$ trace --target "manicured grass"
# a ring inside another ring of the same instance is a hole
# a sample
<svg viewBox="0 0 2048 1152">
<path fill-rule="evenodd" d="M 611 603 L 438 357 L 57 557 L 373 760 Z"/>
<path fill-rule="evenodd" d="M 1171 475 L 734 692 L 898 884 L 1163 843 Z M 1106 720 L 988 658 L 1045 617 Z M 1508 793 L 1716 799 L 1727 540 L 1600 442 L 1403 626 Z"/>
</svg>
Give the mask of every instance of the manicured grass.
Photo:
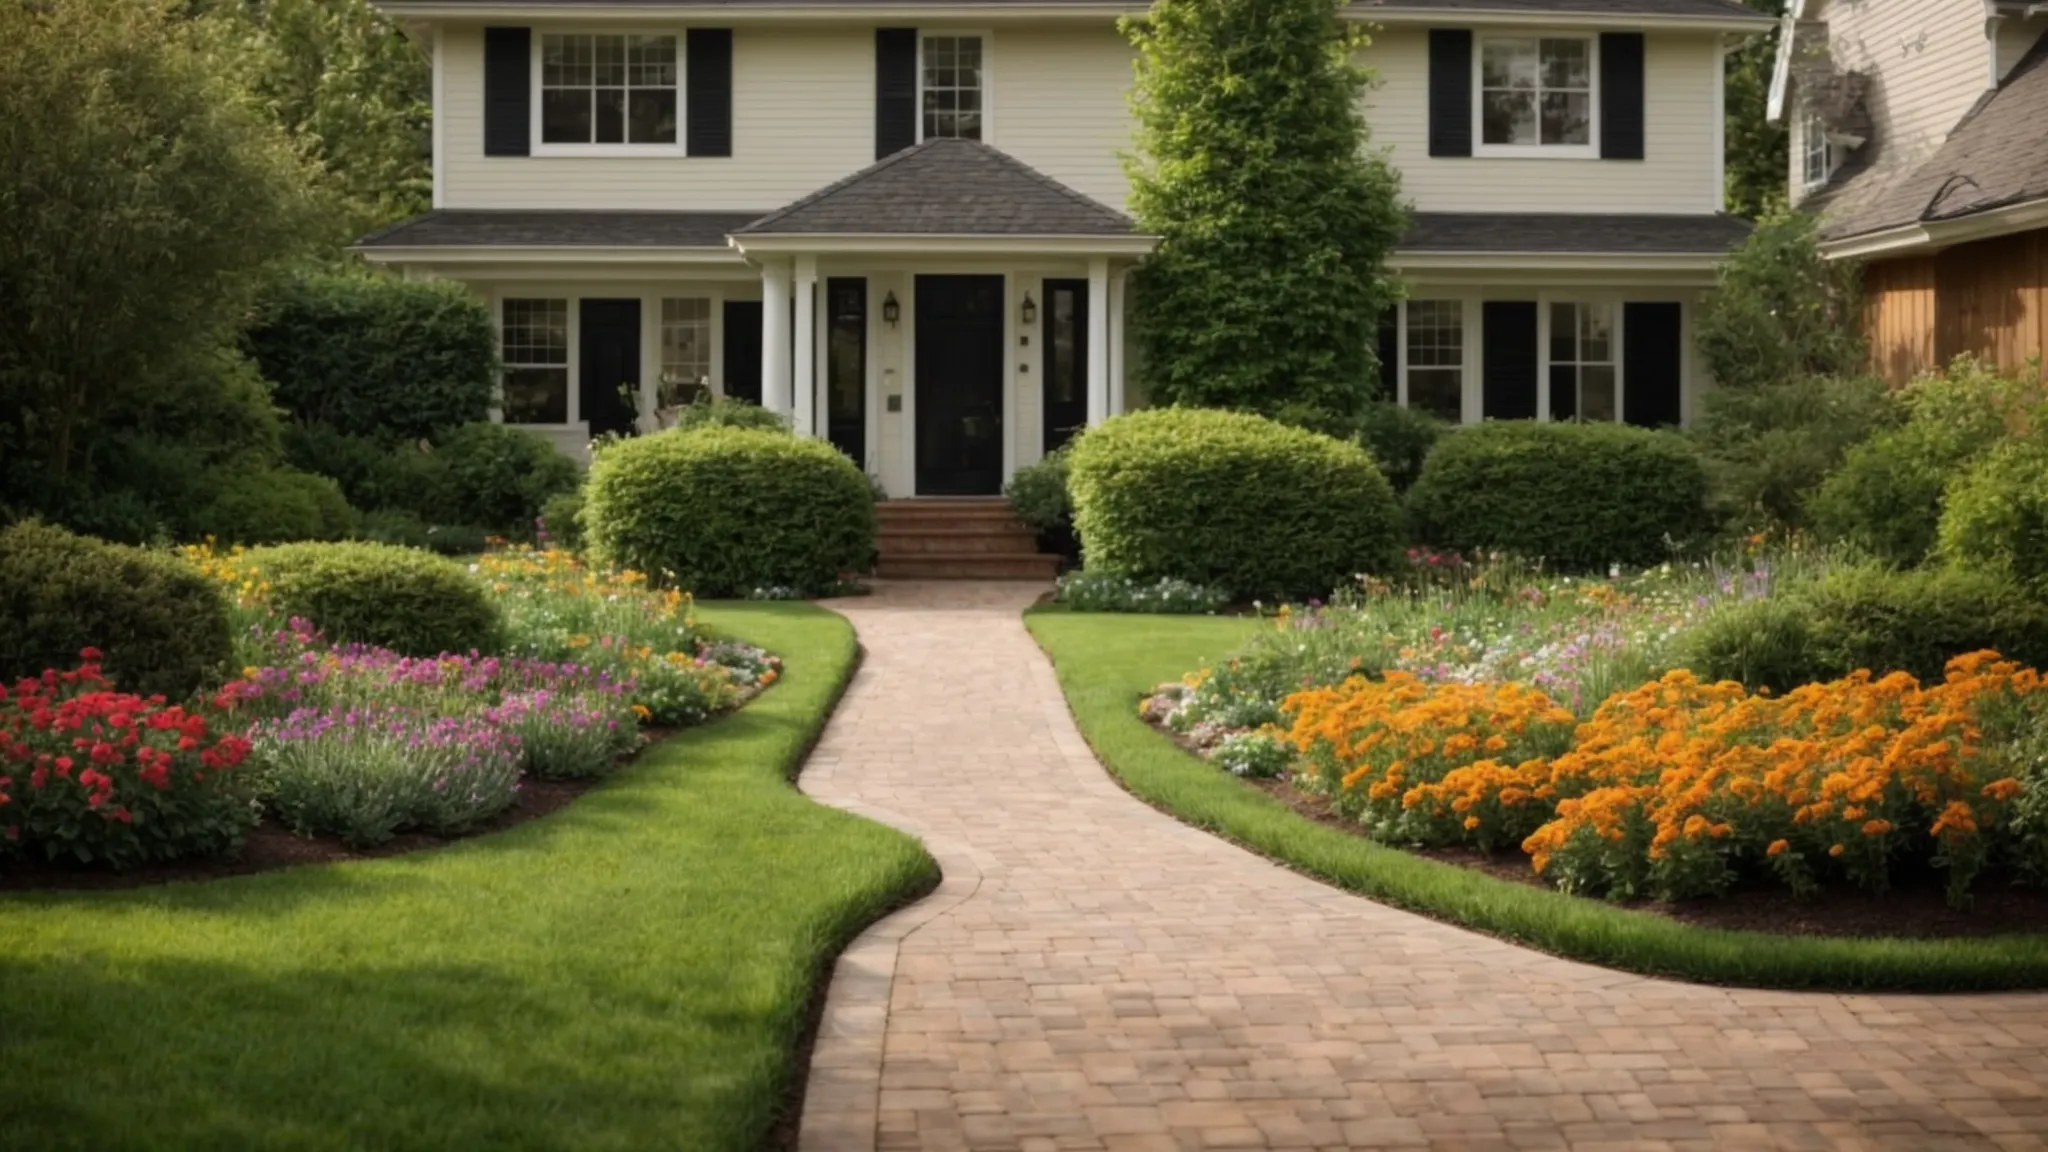
<svg viewBox="0 0 2048 1152">
<path fill-rule="evenodd" d="M 1310 820 L 1265 793 L 1186 752 L 1138 718 L 1136 704 L 1151 688 L 1226 654 L 1258 624 L 1244 619 L 1090 615 L 1045 609 L 1032 612 L 1027 623 L 1053 661 L 1080 728 L 1103 762 L 1135 795 L 1196 826 L 1215 832 L 1289 866 L 1365 896 L 1572 958 L 1647 974 L 1750 987 L 1919 990 L 1973 990 L 2048 987 L 2048 935 L 1940 941 L 1826 939 L 1707 929 L 1512 882 L 1427 859 Z"/>
<path fill-rule="evenodd" d="M 910 837 L 803 799 L 786 780 L 842 688 L 856 654 L 852 629 L 838 616 L 804 604 L 706 605 L 710 624 L 783 655 L 786 677 L 739 713 L 670 740 L 566 810 L 499 834 L 407 857 L 109 894 L 45 893 L 0 897 L 0 1145 L 8 1149 L 471 1149 L 678 1150 L 756 1149 L 776 1117 L 814 983 L 853 932 L 936 878 L 936 865 Z"/>
</svg>

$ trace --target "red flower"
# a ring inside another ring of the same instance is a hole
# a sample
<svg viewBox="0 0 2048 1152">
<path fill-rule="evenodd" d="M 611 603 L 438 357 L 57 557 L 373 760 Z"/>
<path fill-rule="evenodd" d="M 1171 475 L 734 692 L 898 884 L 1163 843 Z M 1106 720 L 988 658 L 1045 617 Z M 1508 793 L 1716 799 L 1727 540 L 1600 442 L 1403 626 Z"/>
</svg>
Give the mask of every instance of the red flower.
<svg viewBox="0 0 2048 1152">
<path fill-rule="evenodd" d="M 71 770 L 76 762 L 70 756 L 57 756 L 55 763 L 60 777 L 68 778 Z"/>
<path fill-rule="evenodd" d="M 95 647 L 89 646 L 81 649 L 79 654 L 82 661 L 86 663 L 97 663 L 103 658 L 102 652 Z"/>
<path fill-rule="evenodd" d="M 133 819 L 132 813 L 124 806 L 116 806 L 112 811 L 106 814 L 109 819 L 126 824 L 132 823 Z"/>
<path fill-rule="evenodd" d="M 40 767 L 33 771 L 30 777 L 30 784 L 33 789 L 40 790 L 47 786 L 48 770 Z"/>
<path fill-rule="evenodd" d="M 125 712 L 114 712 L 108 718 L 108 722 L 117 729 L 124 729 L 130 727 L 134 722 L 132 716 Z"/>
</svg>

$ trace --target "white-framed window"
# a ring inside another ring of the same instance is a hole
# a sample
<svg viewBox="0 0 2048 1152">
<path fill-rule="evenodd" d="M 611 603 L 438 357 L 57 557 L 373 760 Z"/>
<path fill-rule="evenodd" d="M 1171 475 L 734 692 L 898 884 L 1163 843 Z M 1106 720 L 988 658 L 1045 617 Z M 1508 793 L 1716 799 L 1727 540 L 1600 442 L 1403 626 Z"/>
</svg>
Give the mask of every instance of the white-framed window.
<svg viewBox="0 0 2048 1152">
<path fill-rule="evenodd" d="M 503 364 L 502 419 L 511 424 L 565 424 L 569 422 L 569 302 L 565 299 L 507 298 L 502 301 L 501 324 L 501 357 Z"/>
<path fill-rule="evenodd" d="M 679 37 L 672 34 L 608 34 L 544 33 L 538 36 L 535 68 L 539 95 L 535 111 L 538 144 L 541 149 L 675 148 L 680 143 L 679 127 L 682 111 Z"/>
<path fill-rule="evenodd" d="M 921 34 L 919 85 L 920 115 L 920 139 L 959 138 L 980 141 L 985 139 L 987 97 L 985 39 L 979 34 Z"/>
<path fill-rule="evenodd" d="M 1404 379 L 1402 398 L 1406 406 L 1455 422 L 1461 420 L 1464 377 L 1464 306 L 1461 300 L 1412 300 L 1407 302 L 1402 364 Z"/>
<path fill-rule="evenodd" d="M 1825 123 L 1818 114 L 1810 113 L 1804 118 L 1802 134 L 1803 138 L 1802 162 L 1804 187 L 1812 188 L 1825 184 L 1830 177 L 1832 157 Z"/>
<path fill-rule="evenodd" d="M 1552 302 L 1549 306 L 1549 368 L 1551 412 L 1554 416 L 1590 421 L 1613 421 L 1619 418 L 1616 324 L 1616 306 L 1610 302 Z"/>
<path fill-rule="evenodd" d="M 709 387 L 712 369 L 712 302 L 707 297 L 664 298 L 661 303 L 660 373 L 665 402 L 687 402 Z"/>
<path fill-rule="evenodd" d="M 1589 36 L 1518 36 L 1480 36 L 1476 48 L 1478 54 L 1476 115 L 1479 121 L 1476 152 L 1481 155 L 1593 155 L 1596 138 L 1596 109 L 1597 39 Z"/>
</svg>

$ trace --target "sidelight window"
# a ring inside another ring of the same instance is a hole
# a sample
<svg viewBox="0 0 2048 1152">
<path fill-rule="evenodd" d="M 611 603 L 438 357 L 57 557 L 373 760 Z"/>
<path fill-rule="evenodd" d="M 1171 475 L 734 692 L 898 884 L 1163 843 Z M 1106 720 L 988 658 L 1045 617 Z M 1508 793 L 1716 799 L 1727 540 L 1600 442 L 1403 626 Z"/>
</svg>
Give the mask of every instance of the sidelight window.
<svg viewBox="0 0 2048 1152">
<path fill-rule="evenodd" d="M 504 366 L 502 409 L 504 422 L 516 424 L 565 424 L 569 422 L 569 364 L 568 301 L 564 299 L 505 299 L 502 304 L 501 357 Z"/>
<path fill-rule="evenodd" d="M 1417 300 L 1406 303 L 1407 322 L 1404 364 L 1406 406 L 1452 421 L 1462 419 L 1464 342 L 1462 300 Z"/>
<path fill-rule="evenodd" d="M 1556 302 L 1550 305 L 1549 362 L 1552 416 L 1556 418 L 1589 421 L 1614 421 L 1619 417 L 1615 308 L 1612 304 Z"/>
</svg>

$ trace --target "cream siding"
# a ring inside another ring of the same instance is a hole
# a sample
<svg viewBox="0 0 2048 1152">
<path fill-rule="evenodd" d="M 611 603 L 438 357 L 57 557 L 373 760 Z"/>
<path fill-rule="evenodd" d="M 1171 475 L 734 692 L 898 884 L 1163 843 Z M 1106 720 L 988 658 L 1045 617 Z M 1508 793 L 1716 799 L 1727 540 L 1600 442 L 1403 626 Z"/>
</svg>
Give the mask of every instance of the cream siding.
<svg viewBox="0 0 2048 1152">
<path fill-rule="evenodd" d="M 1110 24 L 1095 25 L 1001 30 L 995 34 L 992 68 L 995 91 L 994 143 L 1016 158 L 1076 190 L 1116 207 L 1124 207 L 1129 187 L 1119 158 L 1132 147 L 1132 121 L 1127 104 L 1133 77 L 1134 51 Z"/>
<path fill-rule="evenodd" d="M 1878 167 L 1916 166 L 1930 157 L 1990 84 L 1990 67 L 1983 6 L 1959 0 L 1830 0 L 1813 17 L 1827 23 L 1831 57 L 1836 71 L 1865 73 L 1870 79 L 1868 106 L 1877 131 Z"/>
<path fill-rule="evenodd" d="M 871 29 L 770 30 L 741 28 L 734 34 L 733 157 L 485 157 L 482 153 L 482 30 L 475 26 L 446 29 L 445 208 L 585 208 L 767 211 L 784 205 L 873 162 L 874 51 Z"/>
<path fill-rule="evenodd" d="M 1719 211 L 1722 199 L 1716 155 L 1715 81 L 1721 60 L 1714 36 L 1649 34 L 1645 51 L 1646 88 L 1645 125 L 1646 160 L 1605 161 L 1594 158 L 1432 158 L 1427 154 L 1429 51 L 1425 29 L 1384 29 L 1360 58 L 1383 80 L 1366 98 L 1366 114 L 1374 145 L 1390 148 L 1392 161 L 1401 172 L 1403 190 L 1419 210 L 1441 212 L 1699 213 Z"/>
</svg>

